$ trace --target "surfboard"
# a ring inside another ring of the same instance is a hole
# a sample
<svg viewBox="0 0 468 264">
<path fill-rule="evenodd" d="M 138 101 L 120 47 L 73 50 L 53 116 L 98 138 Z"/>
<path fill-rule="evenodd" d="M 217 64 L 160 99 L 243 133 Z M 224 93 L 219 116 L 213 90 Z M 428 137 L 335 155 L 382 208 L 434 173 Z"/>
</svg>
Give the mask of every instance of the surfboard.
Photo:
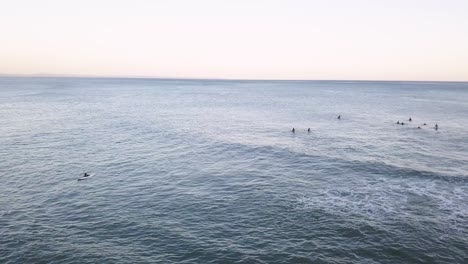
<svg viewBox="0 0 468 264">
<path fill-rule="evenodd" d="M 77 179 L 79 181 L 85 180 L 90 178 L 96 175 L 92 173 L 91 175 L 90 173 L 90 175 L 86 177 L 82 176 Z"/>
</svg>

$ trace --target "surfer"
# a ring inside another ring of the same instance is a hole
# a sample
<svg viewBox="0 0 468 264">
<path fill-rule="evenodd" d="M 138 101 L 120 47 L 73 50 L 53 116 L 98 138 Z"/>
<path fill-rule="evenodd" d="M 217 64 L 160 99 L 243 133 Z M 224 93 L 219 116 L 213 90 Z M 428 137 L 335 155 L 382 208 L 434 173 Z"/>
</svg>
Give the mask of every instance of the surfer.
<svg viewBox="0 0 468 264">
<path fill-rule="evenodd" d="M 438 124 L 435 124 L 435 130 L 438 130 Z"/>
<path fill-rule="evenodd" d="M 421 129 L 421 127 L 419 126 L 416 128 Z"/>
<path fill-rule="evenodd" d="M 400 124 L 400 122 L 398 120 L 396 124 Z"/>
<path fill-rule="evenodd" d="M 340 114 L 337 118 L 337 119 L 341 119 L 341 115 Z"/>
<path fill-rule="evenodd" d="M 311 131 L 311 129 L 309 127 L 307 131 L 308 131 L 309 134 Z"/>
<path fill-rule="evenodd" d="M 91 175 L 89 173 L 85 172 L 83 176 L 84 177 L 89 177 Z"/>
<path fill-rule="evenodd" d="M 428 124 L 425 123 L 422 125 L 426 126 Z"/>
<path fill-rule="evenodd" d="M 295 133 L 295 128 L 292 128 L 291 132 L 294 133 Z"/>
<path fill-rule="evenodd" d="M 410 122 L 412 122 L 412 118 L 411 117 L 407 120 Z"/>
</svg>

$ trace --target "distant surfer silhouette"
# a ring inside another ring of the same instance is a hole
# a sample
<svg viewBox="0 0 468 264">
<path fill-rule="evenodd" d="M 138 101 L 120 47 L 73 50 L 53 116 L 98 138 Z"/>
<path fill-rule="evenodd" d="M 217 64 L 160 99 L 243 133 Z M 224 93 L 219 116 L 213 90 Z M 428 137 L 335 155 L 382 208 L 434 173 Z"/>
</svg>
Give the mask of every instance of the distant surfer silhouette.
<svg viewBox="0 0 468 264">
<path fill-rule="evenodd" d="M 412 122 L 412 118 L 411 117 L 407 120 L 410 122 Z"/>
<path fill-rule="evenodd" d="M 341 119 L 341 115 L 340 114 L 337 118 L 337 119 Z"/>
<path fill-rule="evenodd" d="M 435 130 L 438 130 L 438 124 L 435 124 L 435 128 L 434 126 Z"/>
<path fill-rule="evenodd" d="M 309 134 L 311 131 L 311 129 L 309 127 L 307 131 L 308 131 Z"/>
<path fill-rule="evenodd" d="M 291 132 L 294 133 L 295 133 L 295 128 L 292 128 Z"/>
</svg>

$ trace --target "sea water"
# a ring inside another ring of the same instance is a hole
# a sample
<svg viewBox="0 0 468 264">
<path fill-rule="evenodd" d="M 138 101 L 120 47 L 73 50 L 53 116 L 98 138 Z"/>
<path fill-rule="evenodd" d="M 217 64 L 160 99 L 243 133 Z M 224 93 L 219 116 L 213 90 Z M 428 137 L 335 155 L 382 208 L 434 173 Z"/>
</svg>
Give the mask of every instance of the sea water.
<svg viewBox="0 0 468 264">
<path fill-rule="evenodd" d="M 414 82 L 273 81 L 56 78 L 0 78 L 0 263 L 438 263 L 468 263 L 468 83 Z M 97 174 L 88 180 L 77 181 L 84 171 Z"/>
</svg>

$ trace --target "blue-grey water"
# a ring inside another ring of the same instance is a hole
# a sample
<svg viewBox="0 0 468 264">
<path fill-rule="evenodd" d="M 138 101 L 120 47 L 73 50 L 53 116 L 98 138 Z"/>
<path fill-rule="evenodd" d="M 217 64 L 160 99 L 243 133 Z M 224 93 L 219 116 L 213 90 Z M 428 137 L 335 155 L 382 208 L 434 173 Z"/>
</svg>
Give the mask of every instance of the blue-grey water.
<svg viewBox="0 0 468 264">
<path fill-rule="evenodd" d="M 184 80 L 49 78 L 0 78 L 0 263 L 437 263 L 468 263 L 468 83 L 280 81 L 218 81 Z M 82 182 L 76 179 L 86 170 L 97 175 Z M 396 121 L 404 121 L 405 125 L 395 125 Z"/>
</svg>

